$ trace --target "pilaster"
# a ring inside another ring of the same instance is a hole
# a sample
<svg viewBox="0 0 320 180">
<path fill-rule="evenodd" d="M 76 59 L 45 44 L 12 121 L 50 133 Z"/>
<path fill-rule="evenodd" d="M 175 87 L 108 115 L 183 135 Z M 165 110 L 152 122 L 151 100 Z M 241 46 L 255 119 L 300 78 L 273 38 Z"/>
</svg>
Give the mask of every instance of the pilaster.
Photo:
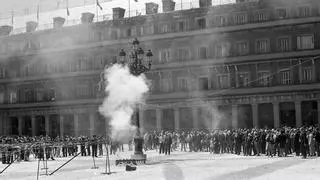
<svg viewBox="0 0 320 180">
<path fill-rule="evenodd" d="M 159 108 L 157 108 L 156 111 L 156 126 L 157 130 L 161 130 L 162 127 L 161 126 L 162 110 Z"/>
<path fill-rule="evenodd" d="M 194 129 L 198 129 L 198 107 L 192 107 L 192 111 L 193 123 L 193 127 Z"/>
<path fill-rule="evenodd" d="M 253 124 L 254 129 L 255 128 L 259 128 L 258 112 L 258 104 L 254 103 L 253 105 L 252 103 L 252 110 Z"/>
<path fill-rule="evenodd" d="M 64 115 L 60 115 L 59 123 L 60 133 L 60 137 L 63 137 L 64 135 Z"/>
<path fill-rule="evenodd" d="M 273 108 L 274 122 L 274 128 L 278 128 L 280 127 L 280 123 L 279 112 L 280 114 L 279 107 L 279 102 L 274 102 L 273 104 Z"/>
<path fill-rule="evenodd" d="M 50 125 L 49 122 L 50 124 L 49 119 L 49 115 L 45 115 L 45 127 L 46 135 L 50 135 Z"/>
<path fill-rule="evenodd" d="M 175 130 L 180 130 L 180 115 L 179 108 L 177 107 L 175 108 L 174 109 L 174 124 Z"/>
<path fill-rule="evenodd" d="M 301 127 L 302 125 L 302 121 L 301 106 L 301 101 L 296 101 L 295 104 L 295 109 L 296 123 L 296 127 Z"/>
<path fill-rule="evenodd" d="M 238 128 L 238 105 L 232 105 L 232 128 Z"/>
</svg>

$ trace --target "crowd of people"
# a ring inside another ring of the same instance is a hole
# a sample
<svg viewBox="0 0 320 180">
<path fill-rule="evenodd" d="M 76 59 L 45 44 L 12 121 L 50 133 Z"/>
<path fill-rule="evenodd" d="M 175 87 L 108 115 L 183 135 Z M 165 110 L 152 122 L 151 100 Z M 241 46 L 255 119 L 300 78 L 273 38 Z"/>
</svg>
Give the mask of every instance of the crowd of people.
<svg viewBox="0 0 320 180">
<path fill-rule="evenodd" d="M 20 136 L 6 136 L 4 137 L 0 137 L 0 144 L 1 160 L 3 164 L 9 164 L 15 161 L 29 161 L 31 154 L 37 159 L 44 160 L 55 160 L 55 158 L 63 157 L 74 156 L 79 153 L 83 156 L 91 156 L 98 157 L 103 155 L 103 144 L 108 143 L 106 138 L 94 136 L 90 138 L 86 136 L 74 137 L 69 136 L 52 138 L 48 136 L 38 136 L 34 137 Z"/>
<path fill-rule="evenodd" d="M 159 132 L 155 131 L 145 133 L 144 138 L 145 146 L 145 150 L 155 149 L 159 149 L 159 153 L 163 153 L 170 155 L 170 151 L 176 151 L 180 146 L 180 151 L 184 151 L 197 152 L 210 152 L 210 154 L 230 153 L 239 155 L 242 154 L 245 156 L 259 156 L 263 154 L 271 157 L 276 156 L 283 157 L 292 154 L 305 158 L 308 156 L 320 156 L 320 132 L 318 128 L 313 127 L 305 128 L 307 127 L 297 128 L 283 127 L 285 128 L 273 129 L 243 129 L 221 130 L 215 130 L 209 131 L 205 130 L 201 131 L 164 132 L 164 131 Z"/>
<path fill-rule="evenodd" d="M 211 154 L 217 154 L 228 153 L 247 156 L 257 156 L 264 155 L 272 157 L 275 156 L 283 157 L 292 154 L 305 158 L 308 156 L 320 156 L 320 130 L 314 127 L 304 128 L 295 128 L 286 127 L 277 129 L 241 129 L 219 130 L 202 130 L 180 131 L 152 131 L 144 133 L 144 151 L 155 150 L 161 154 L 170 155 L 171 151 L 207 152 Z M 103 156 L 104 150 L 109 144 L 110 154 L 113 155 L 118 151 L 124 151 L 124 144 L 128 144 L 129 151 L 133 151 L 133 141 L 130 137 L 127 142 L 112 141 L 110 137 L 95 136 L 91 137 L 84 136 L 76 137 L 69 136 L 52 138 L 48 136 L 29 137 L 23 136 L 9 136 L 5 137 L 0 137 L 0 145 L 1 159 L 3 164 L 8 164 L 14 161 L 29 161 L 31 155 L 38 159 L 55 160 L 55 158 L 73 156 L 78 154 L 82 156 L 92 156 L 94 157 Z"/>
</svg>

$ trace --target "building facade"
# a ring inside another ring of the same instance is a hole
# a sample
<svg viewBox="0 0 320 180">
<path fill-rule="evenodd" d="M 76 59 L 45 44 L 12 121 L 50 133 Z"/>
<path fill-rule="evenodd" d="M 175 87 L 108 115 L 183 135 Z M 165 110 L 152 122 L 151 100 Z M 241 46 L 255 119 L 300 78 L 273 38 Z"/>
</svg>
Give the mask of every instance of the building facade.
<svg viewBox="0 0 320 180">
<path fill-rule="evenodd" d="M 93 13 L 84 13 L 78 26 L 63 27 L 64 18 L 54 18 L 54 28 L 50 30 L 37 31 L 35 22 L 27 22 L 26 33 L 9 36 L 11 26 L 1 26 L 0 67 L 0 134 L 33 135 L 83 135 L 104 134 L 108 129 L 108 119 L 102 117 L 97 110 L 104 100 L 98 90 L 100 75 L 104 67 L 117 59 L 120 48 L 129 49 L 128 41 L 137 36 L 144 49 L 152 49 L 154 55 L 152 70 L 145 74 L 151 83 L 150 92 L 145 106 L 140 108 L 140 122 L 144 130 L 161 129 L 174 129 L 178 130 L 193 129 L 237 128 L 265 127 L 274 128 L 284 126 L 299 127 L 305 125 L 319 125 L 320 109 L 320 7 L 318 0 L 297 0 L 289 1 L 270 0 L 242 1 L 232 4 L 211 6 L 211 1 L 200 0 L 200 8 L 178 11 L 174 11 L 175 5 L 172 0 L 163 1 L 163 13 L 158 13 L 158 4 L 146 3 L 147 15 L 128 18 L 123 18 L 124 8 L 114 8 L 113 20 L 92 23 Z"/>
</svg>

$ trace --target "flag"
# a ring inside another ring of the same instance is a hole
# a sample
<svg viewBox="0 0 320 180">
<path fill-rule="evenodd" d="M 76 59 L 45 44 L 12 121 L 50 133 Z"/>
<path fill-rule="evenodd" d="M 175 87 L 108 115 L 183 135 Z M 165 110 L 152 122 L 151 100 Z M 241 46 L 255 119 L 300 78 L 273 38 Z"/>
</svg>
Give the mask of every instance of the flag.
<svg viewBox="0 0 320 180">
<path fill-rule="evenodd" d="M 11 14 L 12 12 L 11 23 L 13 27 L 14 21 L 14 11 L 12 10 Z"/>
<path fill-rule="evenodd" d="M 67 9 L 67 16 L 71 15 L 70 14 L 69 9 L 69 5 L 68 0 L 66 0 L 67 6 L 66 11 Z"/>
<path fill-rule="evenodd" d="M 96 5 L 101 9 L 99 10 L 103 10 L 103 9 L 100 3 L 99 4 L 99 0 L 96 0 Z"/>
<path fill-rule="evenodd" d="M 39 23 L 39 17 L 40 9 L 40 5 L 38 3 L 37 12 L 37 20 Z"/>
<path fill-rule="evenodd" d="M 57 4 L 56 9 L 59 9 L 60 7 L 60 0 L 57 0 Z"/>
<path fill-rule="evenodd" d="M 136 2 L 138 2 L 138 0 L 133 0 Z"/>
</svg>

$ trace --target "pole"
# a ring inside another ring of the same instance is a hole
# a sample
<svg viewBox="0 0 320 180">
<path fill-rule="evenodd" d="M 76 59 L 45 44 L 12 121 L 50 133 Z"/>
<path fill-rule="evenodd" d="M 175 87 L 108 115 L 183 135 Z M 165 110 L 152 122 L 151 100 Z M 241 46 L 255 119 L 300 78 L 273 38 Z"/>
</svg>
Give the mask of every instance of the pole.
<svg viewBox="0 0 320 180">
<path fill-rule="evenodd" d="M 108 144 L 105 144 L 106 150 L 106 165 L 105 172 L 101 174 L 105 174 L 110 175 L 111 174 L 110 165 L 109 152 L 108 148 Z"/>
<path fill-rule="evenodd" d="M 99 12 L 98 7 L 98 3 L 97 5 L 98 0 L 96 0 L 96 16 L 97 14 L 96 18 L 96 22 L 98 22 Z"/>
<path fill-rule="evenodd" d="M 48 175 L 52 175 L 63 167 L 75 158 L 81 154 L 81 152 L 80 152 L 74 156 L 62 165 L 55 170 L 51 173 Z"/>
<path fill-rule="evenodd" d="M 128 2 L 129 6 L 129 15 L 128 13 L 130 19 L 130 13 L 131 9 L 130 4 L 131 0 L 127 0 L 130 2 Z"/>
<path fill-rule="evenodd" d="M 37 180 L 39 179 L 39 175 L 40 167 L 40 157 L 38 158 L 38 162 L 37 175 Z"/>
</svg>

